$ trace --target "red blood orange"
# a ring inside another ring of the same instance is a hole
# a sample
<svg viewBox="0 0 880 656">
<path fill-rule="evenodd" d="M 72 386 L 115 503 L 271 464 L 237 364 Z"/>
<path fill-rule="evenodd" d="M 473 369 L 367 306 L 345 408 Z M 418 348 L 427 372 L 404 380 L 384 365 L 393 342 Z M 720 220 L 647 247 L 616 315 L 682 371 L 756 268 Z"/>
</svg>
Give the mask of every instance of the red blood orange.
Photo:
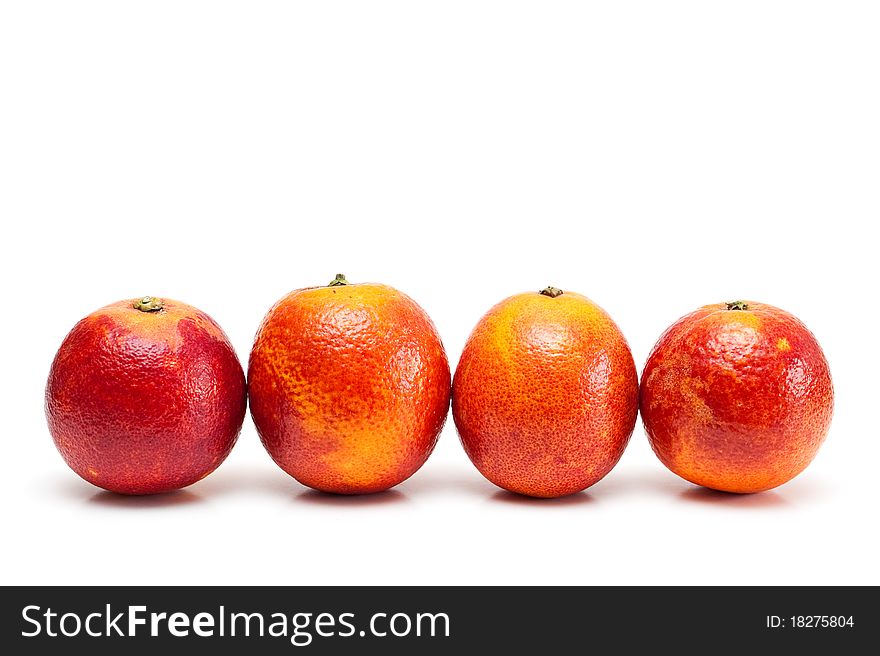
<svg viewBox="0 0 880 656">
<path fill-rule="evenodd" d="M 246 389 L 243 370 L 226 335 L 208 315 L 179 301 L 146 297 L 132 301 L 123 301 L 106 306 L 81 320 L 64 339 L 51 367 L 46 392 L 46 415 L 56 446 L 69 466 L 84 479 L 105 489 L 124 494 L 152 494 L 186 487 L 211 473 L 227 456 L 238 437 L 246 407 Z"/>
<path fill-rule="evenodd" d="M 494 484 L 514 492 L 537 497 L 557 497 L 583 490 L 604 477 L 617 464 L 631 435 L 637 415 L 638 393 L 637 374 L 627 342 L 608 314 L 584 296 L 549 287 L 543 291 L 516 295 L 498 303 L 481 319 L 469 337 L 456 370 L 453 385 L 453 416 L 466 452 L 480 472 Z"/>
<path fill-rule="evenodd" d="M 770 305 L 749 301 L 739 301 L 705 306 L 677 321 L 660 337 L 647 362 L 641 381 L 641 413 L 650 442 L 659 459 L 672 471 L 691 482 L 717 490 L 740 493 L 758 492 L 779 486 L 803 471 L 815 456 L 829 429 L 833 406 L 833 390 L 828 364 L 816 339 L 803 323 L 789 313 Z"/>
</svg>

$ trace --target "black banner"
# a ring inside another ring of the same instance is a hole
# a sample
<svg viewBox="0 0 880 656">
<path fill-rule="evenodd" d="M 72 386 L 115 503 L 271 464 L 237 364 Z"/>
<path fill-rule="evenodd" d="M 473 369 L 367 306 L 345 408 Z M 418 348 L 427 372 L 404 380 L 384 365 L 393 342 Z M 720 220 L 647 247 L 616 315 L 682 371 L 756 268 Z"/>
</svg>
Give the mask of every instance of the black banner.
<svg viewBox="0 0 880 656">
<path fill-rule="evenodd" d="M 388 654 L 441 654 L 456 649 L 481 647 L 519 652 L 567 647 L 586 652 L 602 644 L 628 653 L 649 645 L 680 653 L 708 653 L 739 648 L 828 648 L 844 654 L 878 639 L 876 588 L 830 587 L 390 587 L 7 587 L 2 589 L 2 645 L 5 653 L 61 653 L 62 649 L 88 650 L 88 654 L 184 654 L 225 643 L 253 654 L 382 652 Z"/>
</svg>

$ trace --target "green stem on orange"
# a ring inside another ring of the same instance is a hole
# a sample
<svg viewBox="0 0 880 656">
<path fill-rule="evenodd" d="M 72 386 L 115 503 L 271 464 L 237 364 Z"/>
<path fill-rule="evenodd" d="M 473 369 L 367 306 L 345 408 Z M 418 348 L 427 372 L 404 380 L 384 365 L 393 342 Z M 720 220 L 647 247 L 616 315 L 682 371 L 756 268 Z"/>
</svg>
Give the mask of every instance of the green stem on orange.
<svg viewBox="0 0 880 656">
<path fill-rule="evenodd" d="M 563 290 L 551 286 L 549 286 L 539 292 L 541 294 L 547 296 L 551 298 L 555 298 L 563 294 Z"/>
<path fill-rule="evenodd" d="M 739 301 L 727 302 L 726 305 L 727 310 L 748 310 L 749 308 L 748 304 L 744 301 Z"/>
<path fill-rule="evenodd" d="M 145 296 L 139 299 L 138 299 L 133 302 L 133 307 L 143 312 L 155 312 L 161 310 L 163 307 L 163 301 L 157 297 Z"/>
<path fill-rule="evenodd" d="M 331 287 L 351 284 L 346 280 L 344 274 L 336 274 L 335 278 L 327 285 Z"/>
</svg>

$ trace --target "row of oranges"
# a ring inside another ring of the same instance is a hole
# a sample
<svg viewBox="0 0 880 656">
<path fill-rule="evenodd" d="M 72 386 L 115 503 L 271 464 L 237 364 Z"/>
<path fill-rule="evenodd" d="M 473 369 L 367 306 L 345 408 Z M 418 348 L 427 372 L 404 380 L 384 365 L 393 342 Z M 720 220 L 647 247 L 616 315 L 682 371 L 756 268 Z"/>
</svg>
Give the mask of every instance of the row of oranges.
<svg viewBox="0 0 880 656">
<path fill-rule="evenodd" d="M 654 452 L 667 467 L 689 481 L 715 489 L 741 493 L 768 490 L 789 480 L 808 466 L 828 431 L 834 399 L 828 365 L 815 337 L 792 314 L 765 304 L 741 301 L 702 307 L 673 324 L 655 344 L 640 381 L 626 340 L 609 315 L 583 295 L 553 288 L 512 296 L 493 307 L 472 330 L 453 378 L 440 338 L 428 315 L 407 295 L 381 284 L 351 284 L 340 274 L 327 286 L 295 290 L 272 307 L 259 328 L 250 357 L 247 379 L 226 335 L 209 316 L 184 303 L 150 297 L 108 305 L 80 321 L 64 340 L 52 365 L 46 392 L 46 413 L 56 446 L 70 467 L 90 483 L 123 494 L 152 494 L 185 487 L 208 475 L 228 456 L 242 427 L 247 401 L 262 443 L 278 465 L 303 484 L 328 492 L 355 494 L 386 490 L 414 474 L 431 454 L 452 402 L 453 417 L 466 452 L 480 472 L 497 485 L 524 495 L 553 498 L 582 490 L 604 477 L 619 461 L 640 411 Z"/>
</svg>

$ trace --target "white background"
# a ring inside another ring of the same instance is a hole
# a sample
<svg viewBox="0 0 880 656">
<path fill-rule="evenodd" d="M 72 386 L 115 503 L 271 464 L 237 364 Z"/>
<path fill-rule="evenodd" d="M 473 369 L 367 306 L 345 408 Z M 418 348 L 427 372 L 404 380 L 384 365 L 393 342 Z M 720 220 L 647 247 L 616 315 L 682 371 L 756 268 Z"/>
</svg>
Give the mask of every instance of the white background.
<svg viewBox="0 0 880 656">
<path fill-rule="evenodd" d="M 273 2 L 5 2 L 0 10 L 0 216 L 2 223 L 2 544 L 2 583 L 467 584 L 879 584 L 876 527 L 880 457 L 876 412 L 878 359 L 877 220 L 880 215 L 880 8 L 873 2 Z M 356 499 L 310 493 L 275 466 L 260 445 L 249 417 L 231 458 L 209 478 L 178 494 L 127 499 L 94 489 L 67 469 L 54 447 L 43 417 L 42 395 L 51 358 L 66 333 L 80 317 L 112 301 L 150 294 L 180 299 L 207 311 L 225 328 L 244 363 L 257 325 L 272 302 L 293 288 L 326 283 L 339 271 L 354 281 L 383 281 L 412 295 L 436 321 L 454 367 L 470 328 L 491 305 L 508 295 L 552 284 L 589 295 L 611 313 L 629 340 L 640 370 L 655 339 L 670 322 L 699 305 L 742 297 L 782 306 L 802 318 L 818 337 L 830 362 L 838 396 L 832 430 L 818 457 L 804 475 L 771 493 L 734 497 L 701 491 L 666 471 L 650 451 L 640 423 L 618 468 L 586 493 L 555 501 L 524 500 L 497 491 L 467 461 L 450 420 L 428 465 L 393 492 Z"/>
</svg>

